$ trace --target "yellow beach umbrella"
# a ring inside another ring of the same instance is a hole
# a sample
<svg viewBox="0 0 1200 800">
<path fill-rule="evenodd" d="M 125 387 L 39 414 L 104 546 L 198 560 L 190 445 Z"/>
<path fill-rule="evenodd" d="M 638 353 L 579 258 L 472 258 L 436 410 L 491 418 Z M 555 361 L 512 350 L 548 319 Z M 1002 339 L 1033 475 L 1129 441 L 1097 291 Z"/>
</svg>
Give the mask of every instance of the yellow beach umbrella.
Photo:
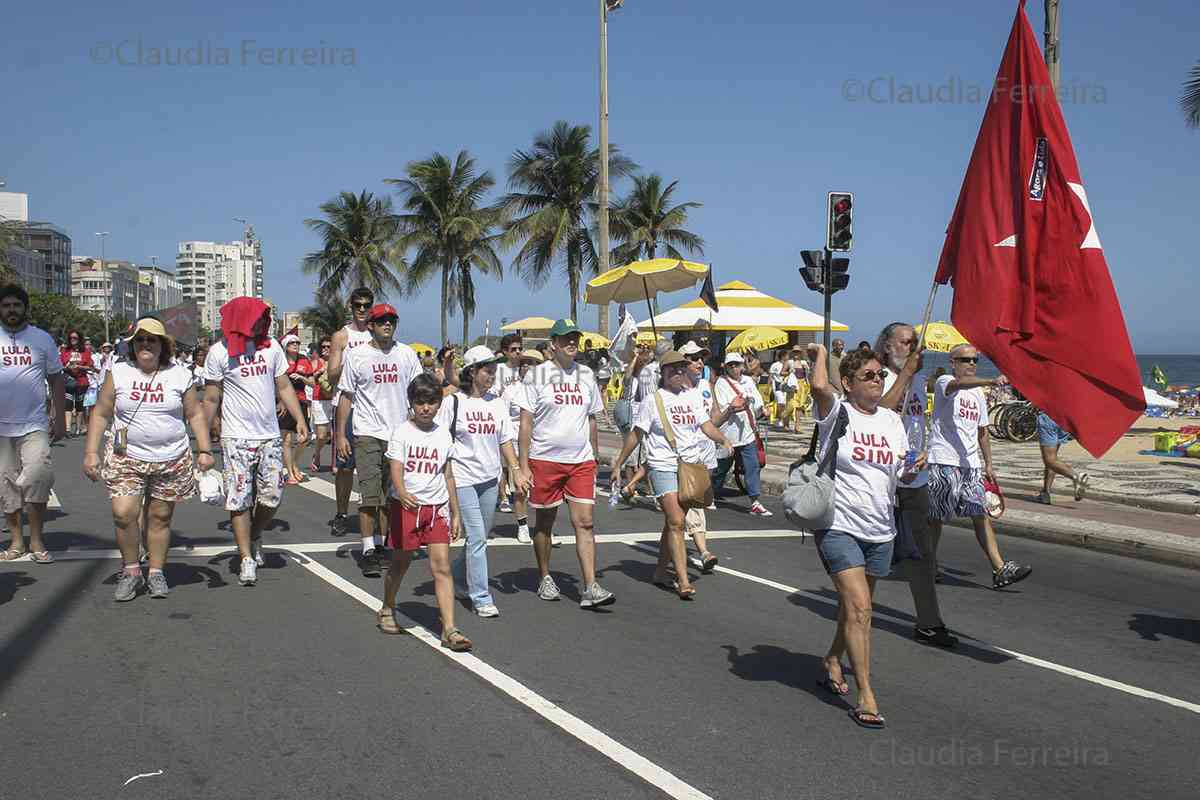
<svg viewBox="0 0 1200 800">
<path fill-rule="evenodd" d="M 532 333 L 542 333 L 547 332 L 553 327 L 555 320 L 544 317 L 528 317 L 507 324 L 501 327 L 501 331 L 508 332 L 513 332 L 518 331 Z"/>
<path fill-rule="evenodd" d="M 580 343 L 581 350 L 587 345 L 594 349 L 606 348 L 610 346 L 611 342 L 608 338 L 603 336 L 598 333 L 583 331 Z"/>
<path fill-rule="evenodd" d="M 413 342 L 408 345 L 416 352 L 418 356 L 422 357 L 427 354 L 431 356 L 436 352 L 436 349 L 430 345 L 420 342 Z"/>
<path fill-rule="evenodd" d="M 658 338 L 652 331 L 639 331 L 635 339 L 636 344 L 653 346 L 657 342 Z"/>
<path fill-rule="evenodd" d="M 756 351 L 767 350 L 786 346 L 788 342 L 788 334 L 784 331 L 772 327 L 760 326 L 747 329 L 733 338 L 727 346 L 727 350 L 740 352 L 748 350 Z"/>
<path fill-rule="evenodd" d="M 949 352 L 956 347 L 969 343 L 952 324 L 940 321 L 930 323 L 924 337 L 924 344 L 926 349 L 935 352 Z M 916 326 L 915 330 L 918 335 L 922 334 L 922 326 Z"/>
<path fill-rule="evenodd" d="M 650 309 L 650 300 L 660 292 L 672 292 L 693 286 L 707 277 L 709 266 L 668 257 L 634 262 L 607 272 L 589 281 L 586 286 L 585 299 L 587 303 L 595 305 L 610 303 L 628 303 L 644 299 Z"/>
</svg>

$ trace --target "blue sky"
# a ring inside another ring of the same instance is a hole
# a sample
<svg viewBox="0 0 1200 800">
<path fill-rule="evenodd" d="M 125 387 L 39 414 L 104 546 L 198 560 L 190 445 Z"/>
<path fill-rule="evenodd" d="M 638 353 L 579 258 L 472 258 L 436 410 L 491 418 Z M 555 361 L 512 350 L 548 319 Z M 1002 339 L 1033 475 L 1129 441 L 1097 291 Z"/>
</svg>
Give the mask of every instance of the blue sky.
<svg viewBox="0 0 1200 800">
<path fill-rule="evenodd" d="M 407 161 L 466 148 L 504 184 L 508 156 L 558 119 L 596 125 L 597 3 L 587 0 L 315 3 L 135 2 L 111 6 L 21 5 L 6 13 L 10 34 L 0 60 L 7 79 L 0 178 L 30 195 L 31 214 L 66 227 L 79 255 L 96 251 L 95 231 L 110 230 L 106 256 L 171 265 L 180 239 L 239 239 L 238 217 L 249 218 L 264 241 L 268 296 L 286 310 L 311 303 L 312 280 L 299 271 L 300 259 L 318 243 L 301 223 L 339 190 L 388 192 L 382 179 L 401 176 Z M 778 0 L 629 0 L 610 22 L 611 140 L 645 169 L 680 182 L 678 198 L 703 202 L 689 226 L 704 237 L 718 283 L 735 278 L 809 308 L 820 307 L 797 276 L 798 250 L 822 244 L 825 192 L 847 188 L 857 196 L 851 287 L 834 298 L 835 317 L 851 326 L 851 338 L 868 338 L 890 319 L 919 317 L 982 115 L 981 103 L 848 102 L 843 89 L 873 84 L 882 101 L 890 83 L 928 94 L 939 86 L 986 93 L 996 71 L 1016 5 L 1014 0 L 806 3 Z M 1081 99 L 1064 107 L 1102 242 L 1138 352 L 1195 352 L 1195 221 L 1200 133 L 1185 129 L 1178 107 L 1179 86 L 1198 57 L 1195 39 L 1200 10 L 1192 0 L 1166 0 L 1151 6 L 1106 0 L 1063 0 L 1063 83 Z M 515 274 L 482 289 L 473 335 L 482 333 L 484 318 L 566 314 L 567 298 L 561 282 L 531 295 Z M 438 328 L 436 287 L 403 302 L 402 336 L 432 341 Z M 262 50 L 321 47 L 354 65 L 262 65 Z M 153 65 L 152 48 L 199 51 L 201 65 Z M 1043 4 L 1032 0 L 1027 12 L 1040 39 Z M 661 298 L 664 309 L 695 296 L 687 292 Z M 941 291 L 938 316 L 948 316 L 950 291 Z M 591 309 L 581 314 L 587 327 L 596 326 Z"/>
</svg>

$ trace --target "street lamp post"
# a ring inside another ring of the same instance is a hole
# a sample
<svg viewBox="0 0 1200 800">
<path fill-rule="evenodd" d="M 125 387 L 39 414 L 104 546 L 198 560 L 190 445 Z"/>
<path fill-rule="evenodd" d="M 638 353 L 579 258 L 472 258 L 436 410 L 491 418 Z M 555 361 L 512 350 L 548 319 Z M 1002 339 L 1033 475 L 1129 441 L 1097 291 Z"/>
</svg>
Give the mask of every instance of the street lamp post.
<svg viewBox="0 0 1200 800">
<path fill-rule="evenodd" d="M 111 308 L 113 285 L 108 271 L 105 265 L 105 242 L 110 233 L 106 231 L 94 233 L 100 242 L 101 254 L 101 280 L 107 282 L 107 289 L 105 295 L 105 341 L 111 341 L 109 323 Z"/>
<path fill-rule="evenodd" d="M 599 0 L 600 9 L 599 50 L 600 83 L 599 92 L 599 151 L 600 155 L 599 200 L 599 273 L 603 274 L 609 270 L 609 169 L 607 59 L 607 16 L 610 9 L 614 10 L 622 5 L 623 0 Z M 599 308 L 599 333 L 603 336 L 608 337 L 609 310 L 607 304 L 601 304 Z"/>
</svg>

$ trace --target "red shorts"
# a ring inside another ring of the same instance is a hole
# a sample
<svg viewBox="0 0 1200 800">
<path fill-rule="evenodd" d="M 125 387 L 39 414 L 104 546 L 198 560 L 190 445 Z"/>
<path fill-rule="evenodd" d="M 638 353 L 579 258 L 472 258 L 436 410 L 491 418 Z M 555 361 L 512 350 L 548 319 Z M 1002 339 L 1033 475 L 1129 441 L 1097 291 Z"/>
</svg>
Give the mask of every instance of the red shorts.
<svg viewBox="0 0 1200 800">
<path fill-rule="evenodd" d="M 565 498 L 567 501 L 587 504 L 594 504 L 596 473 L 597 469 L 595 460 L 574 464 L 567 464 L 530 458 L 529 462 L 533 483 L 529 498 L 529 505 L 535 508 L 550 508 L 559 506 Z"/>
<path fill-rule="evenodd" d="M 423 505 L 415 509 L 407 509 L 398 501 L 392 498 L 389 504 L 389 532 L 388 543 L 390 548 L 405 551 L 417 551 L 421 546 L 437 543 L 450 545 L 450 520 L 448 503 L 439 505 Z"/>
</svg>

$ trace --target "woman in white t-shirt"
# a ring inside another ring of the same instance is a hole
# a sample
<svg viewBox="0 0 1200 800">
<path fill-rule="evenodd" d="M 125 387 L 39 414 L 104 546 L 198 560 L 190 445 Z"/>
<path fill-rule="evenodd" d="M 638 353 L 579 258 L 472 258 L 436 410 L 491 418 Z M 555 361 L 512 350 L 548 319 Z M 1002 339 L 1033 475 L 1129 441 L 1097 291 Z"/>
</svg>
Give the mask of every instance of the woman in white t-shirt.
<svg viewBox="0 0 1200 800">
<path fill-rule="evenodd" d="M 833 522 L 830 528 L 813 532 L 820 558 L 839 595 L 838 628 L 825 660 L 826 673 L 817 683 L 838 696 L 850 693 L 840 656 L 848 650 L 858 691 L 857 703 L 850 711 L 851 719 L 864 728 L 883 728 L 885 723 L 871 686 L 869 656 L 873 596 L 876 580 L 889 574 L 892 561 L 897 481 L 912 482 L 925 463 L 925 453 L 910 453 L 907 434 L 899 414 L 879 405 L 887 372 L 870 348 L 847 353 L 841 360 L 839 379 L 845 398 L 838 396 L 827 378 L 827 354 L 821 345 L 809 345 L 808 354 L 813 367 L 810 379 L 817 421 L 819 458 L 824 459 L 837 435 L 837 447 Z"/>
<path fill-rule="evenodd" d="M 185 421 L 191 425 L 198 447 L 195 464 L 203 471 L 214 466 L 206 418 L 189 370 L 173 363 L 174 342 L 158 319 L 148 317 L 139 319 L 130 338 L 131 358 L 112 365 L 100 390 L 86 444 L 83 471 L 90 480 L 104 479 L 111 499 L 113 517 L 124 565 L 113 598 L 119 602 L 133 600 L 145 584 L 152 598 L 166 598 L 169 589 L 163 573 L 175 503 L 196 494 L 192 454 Z M 140 526 L 145 512 L 150 573 L 144 579 L 139 561 Z M 105 437 L 107 442 L 101 468 L 100 446 Z M 111 436 L 104 436 L 111 419 L 114 423 Z"/>
<path fill-rule="evenodd" d="M 443 400 L 437 419 L 438 425 L 450 431 L 453 443 L 450 457 L 460 511 L 466 536 L 465 547 L 451 568 L 456 581 L 465 583 L 475 613 L 481 617 L 498 617 L 499 613 L 489 588 L 489 577 L 486 546 L 497 503 L 498 486 L 502 465 L 507 465 L 511 475 L 520 481 L 520 471 L 514 447 L 516 432 L 512 424 L 507 402 L 491 392 L 496 380 L 496 365 L 503 357 L 497 357 L 487 346 L 479 345 L 466 351 L 457 391 Z M 522 485 L 519 489 L 523 492 L 529 487 Z"/>
<path fill-rule="evenodd" d="M 621 451 L 612 461 L 613 474 L 617 474 L 624 461 L 639 444 L 644 444 L 650 482 L 664 515 L 664 525 L 660 541 L 658 561 L 653 580 L 656 585 L 672 589 L 684 600 L 694 599 L 695 591 L 688 579 L 684 532 L 686 511 L 679 504 L 678 465 L 680 460 L 703 465 L 709 456 L 705 438 L 725 448 L 732 449 L 732 445 L 704 411 L 700 398 L 693 392 L 687 357 L 676 351 L 667 351 L 660 360 L 660 388 L 643 400 L 635 417 L 633 429 L 626 438 Z M 663 426 L 664 413 L 673 431 L 677 447 L 672 447 Z M 668 561 L 673 562 L 676 577 L 673 582 L 667 572 Z M 663 410 L 659 411 L 659 399 Z"/>
</svg>

